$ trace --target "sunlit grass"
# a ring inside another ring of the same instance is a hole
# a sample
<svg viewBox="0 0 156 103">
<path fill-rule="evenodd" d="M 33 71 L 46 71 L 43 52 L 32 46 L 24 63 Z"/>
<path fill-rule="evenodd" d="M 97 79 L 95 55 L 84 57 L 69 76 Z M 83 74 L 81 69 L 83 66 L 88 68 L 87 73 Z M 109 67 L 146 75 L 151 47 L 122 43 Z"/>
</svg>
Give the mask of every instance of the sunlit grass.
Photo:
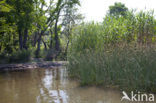
<svg viewBox="0 0 156 103">
<path fill-rule="evenodd" d="M 156 93 L 156 78 L 155 80 L 156 72 L 156 50 L 154 36 L 156 32 L 156 21 L 153 16 L 152 12 L 141 12 L 135 15 L 131 12 L 129 12 L 126 17 L 119 17 L 117 18 L 109 16 L 106 16 L 103 23 L 93 23 L 83 24 L 73 30 L 73 34 L 72 43 L 70 44 L 70 48 L 68 52 L 69 70 L 69 75 L 80 80 L 81 85 L 102 85 L 106 87 L 108 86 L 110 87 L 114 86 L 124 90 L 138 90 L 152 92 Z"/>
<path fill-rule="evenodd" d="M 92 49 L 79 53 L 71 53 L 68 60 L 69 60 L 69 73 L 71 77 L 75 77 L 79 79 L 80 79 L 81 86 L 82 85 L 97 85 L 112 86 L 116 86 L 122 88 L 120 89 L 132 90 L 136 90 L 149 91 L 156 92 L 156 81 L 155 77 L 156 73 L 156 60 L 155 55 L 156 57 L 156 52 L 154 48 L 141 47 L 135 46 L 137 47 L 127 45 L 122 47 L 120 46 L 114 46 L 97 51 L 92 50 Z"/>
</svg>

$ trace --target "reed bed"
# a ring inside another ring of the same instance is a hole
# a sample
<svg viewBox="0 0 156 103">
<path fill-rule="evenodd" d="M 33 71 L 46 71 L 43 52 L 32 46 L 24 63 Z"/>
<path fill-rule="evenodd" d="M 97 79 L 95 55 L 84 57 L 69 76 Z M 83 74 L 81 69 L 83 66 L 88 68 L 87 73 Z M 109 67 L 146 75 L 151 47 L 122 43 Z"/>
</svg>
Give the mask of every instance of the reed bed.
<svg viewBox="0 0 156 103">
<path fill-rule="evenodd" d="M 156 26 L 156 21 L 153 15 L 153 12 L 142 12 L 142 11 L 138 13 L 128 12 L 126 17 L 114 17 L 107 15 L 104 19 L 103 23 L 85 23 L 75 28 L 72 33 L 72 38 L 69 51 L 68 52 L 68 59 L 69 63 L 68 67 L 69 75 L 74 78 L 76 78 L 80 80 L 81 85 L 101 85 L 107 87 L 116 87 L 122 89 L 120 90 L 125 90 L 129 91 L 134 90 L 156 93 L 156 77 L 155 79 L 156 73 L 156 46 L 155 42 Z"/>
</svg>

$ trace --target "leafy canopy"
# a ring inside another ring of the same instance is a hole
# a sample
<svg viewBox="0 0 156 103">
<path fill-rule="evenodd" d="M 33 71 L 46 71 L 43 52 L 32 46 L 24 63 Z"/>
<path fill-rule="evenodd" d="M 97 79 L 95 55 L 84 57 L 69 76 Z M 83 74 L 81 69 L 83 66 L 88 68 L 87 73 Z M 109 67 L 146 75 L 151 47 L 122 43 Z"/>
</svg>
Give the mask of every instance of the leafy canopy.
<svg viewBox="0 0 156 103">
<path fill-rule="evenodd" d="M 120 2 L 116 2 L 113 6 L 109 6 L 109 14 L 113 16 L 125 16 L 127 11 L 128 11 L 128 9 L 125 5 Z"/>
</svg>

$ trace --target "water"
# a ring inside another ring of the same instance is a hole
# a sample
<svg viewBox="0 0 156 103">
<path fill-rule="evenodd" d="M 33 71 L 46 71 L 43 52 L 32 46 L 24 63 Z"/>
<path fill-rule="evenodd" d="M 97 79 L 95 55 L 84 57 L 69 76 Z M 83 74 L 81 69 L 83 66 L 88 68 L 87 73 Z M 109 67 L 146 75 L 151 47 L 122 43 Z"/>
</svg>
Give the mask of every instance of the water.
<svg viewBox="0 0 156 103">
<path fill-rule="evenodd" d="M 59 67 L 61 68 L 49 69 L 37 69 L 21 71 L 7 72 L 0 73 L 0 103 L 121 103 L 121 93 L 118 91 L 105 89 L 94 87 L 80 87 L 77 81 L 71 80 L 67 77 L 67 72 L 65 67 Z"/>
</svg>

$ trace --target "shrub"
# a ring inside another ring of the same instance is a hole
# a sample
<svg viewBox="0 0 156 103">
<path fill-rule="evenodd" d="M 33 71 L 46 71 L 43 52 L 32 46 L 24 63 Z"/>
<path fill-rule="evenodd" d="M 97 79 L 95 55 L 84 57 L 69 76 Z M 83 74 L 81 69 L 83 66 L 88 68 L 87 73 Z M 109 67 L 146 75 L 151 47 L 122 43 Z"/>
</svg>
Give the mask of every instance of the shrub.
<svg viewBox="0 0 156 103">
<path fill-rule="evenodd" d="M 31 55 L 31 51 L 29 50 L 20 50 L 15 52 L 14 52 L 10 55 L 9 60 L 10 63 L 14 63 L 27 62 L 30 60 Z"/>
<path fill-rule="evenodd" d="M 8 63 L 9 57 L 8 59 L 7 53 L 6 55 L 3 51 L 3 53 L 0 53 L 0 64 L 3 64 Z"/>
<path fill-rule="evenodd" d="M 44 60 L 48 61 L 52 61 L 55 57 L 56 53 L 53 49 L 50 49 L 43 52 L 44 53 L 43 56 Z"/>
</svg>

